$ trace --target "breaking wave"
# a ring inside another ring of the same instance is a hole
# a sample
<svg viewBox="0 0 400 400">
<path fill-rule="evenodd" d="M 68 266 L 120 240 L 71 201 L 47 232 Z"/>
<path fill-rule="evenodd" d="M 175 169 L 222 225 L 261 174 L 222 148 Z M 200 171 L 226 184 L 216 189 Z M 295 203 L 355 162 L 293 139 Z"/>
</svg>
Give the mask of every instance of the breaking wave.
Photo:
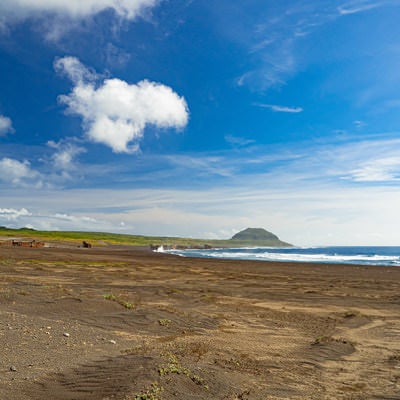
<svg viewBox="0 0 400 400">
<path fill-rule="evenodd" d="M 290 262 L 323 263 L 348 264 L 371 265 L 400 266 L 400 247 L 312 247 L 308 248 L 233 248 L 198 250 L 191 249 L 185 250 L 168 250 L 169 253 L 190 257 L 249 260 L 271 261 Z"/>
</svg>

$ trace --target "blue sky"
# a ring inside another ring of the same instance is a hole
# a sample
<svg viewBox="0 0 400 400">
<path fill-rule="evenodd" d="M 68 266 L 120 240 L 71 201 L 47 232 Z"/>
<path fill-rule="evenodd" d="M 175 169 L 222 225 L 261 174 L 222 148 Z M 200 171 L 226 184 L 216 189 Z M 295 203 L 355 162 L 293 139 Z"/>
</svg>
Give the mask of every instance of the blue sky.
<svg viewBox="0 0 400 400">
<path fill-rule="evenodd" d="M 399 1 L 381 0 L 280 1 L 122 0 L 2 0 L 0 10 L 0 225 L 15 227 L 28 226 L 38 229 L 89 230 L 154 235 L 226 238 L 245 227 L 264 227 L 287 241 L 300 245 L 400 245 L 400 186 L 400 24 Z"/>
</svg>

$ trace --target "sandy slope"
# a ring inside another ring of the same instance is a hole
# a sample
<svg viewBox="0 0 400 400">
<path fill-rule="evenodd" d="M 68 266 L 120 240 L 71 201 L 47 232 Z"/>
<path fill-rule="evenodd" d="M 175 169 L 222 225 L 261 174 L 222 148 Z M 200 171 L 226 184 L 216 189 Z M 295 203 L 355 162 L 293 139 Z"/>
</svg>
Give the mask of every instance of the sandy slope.
<svg viewBox="0 0 400 400">
<path fill-rule="evenodd" d="M 85 249 L 72 248 L 24 249 L 0 248 L 0 399 L 94 399 L 230 399 L 400 399 L 400 268 L 267 263 L 263 262 L 199 260 L 150 253 L 146 250 L 118 247 Z"/>
</svg>

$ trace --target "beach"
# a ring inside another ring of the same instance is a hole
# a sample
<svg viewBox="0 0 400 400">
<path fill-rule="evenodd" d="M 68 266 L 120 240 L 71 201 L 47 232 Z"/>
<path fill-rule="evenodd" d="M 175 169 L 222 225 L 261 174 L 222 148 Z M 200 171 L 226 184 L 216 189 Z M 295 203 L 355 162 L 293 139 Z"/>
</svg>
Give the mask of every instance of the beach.
<svg viewBox="0 0 400 400">
<path fill-rule="evenodd" d="M 168 254 L 154 253 L 145 248 L 118 246 L 79 248 L 73 245 L 44 248 L 0 247 L 0 399 L 107 400 L 219 399 L 230 400 L 288 399 L 400 399 L 400 269 L 395 267 L 266 262 L 185 258 Z"/>
</svg>

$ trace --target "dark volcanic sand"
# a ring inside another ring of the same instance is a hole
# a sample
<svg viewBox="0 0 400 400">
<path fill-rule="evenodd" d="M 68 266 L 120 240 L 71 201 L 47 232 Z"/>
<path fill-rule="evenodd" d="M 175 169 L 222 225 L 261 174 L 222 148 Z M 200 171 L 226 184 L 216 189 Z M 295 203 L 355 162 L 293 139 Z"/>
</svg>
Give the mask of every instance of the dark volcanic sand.
<svg viewBox="0 0 400 400">
<path fill-rule="evenodd" d="M 112 247 L 85 249 L 71 248 L 4 248 L 0 249 L 0 399 L 80 400 L 123 399 L 127 400 L 208 399 L 400 399 L 400 268 L 343 266 L 192 259 L 156 254 L 133 248 Z"/>
</svg>

